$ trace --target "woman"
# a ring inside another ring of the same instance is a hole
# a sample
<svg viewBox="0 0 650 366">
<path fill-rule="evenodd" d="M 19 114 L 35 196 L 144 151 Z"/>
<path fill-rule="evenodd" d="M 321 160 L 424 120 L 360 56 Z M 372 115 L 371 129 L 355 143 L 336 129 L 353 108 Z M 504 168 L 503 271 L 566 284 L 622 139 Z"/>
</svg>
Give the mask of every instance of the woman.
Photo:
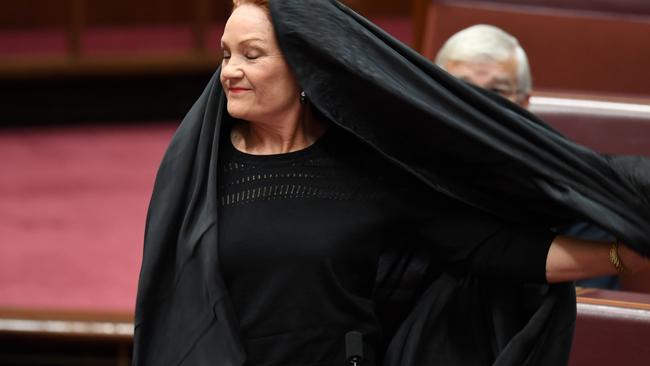
<svg viewBox="0 0 650 366">
<path fill-rule="evenodd" d="M 237 1 L 222 38 L 223 65 L 179 128 L 160 167 L 149 212 L 137 307 L 134 358 L 135 365 L 346 365 L 345 334 L 354 330 L 363 333 L 364 365 L 479 365 L 566 364 L 575 314 L 571 279 L 646 267 L 648 261 L 625 246 L 581 242 L 549 233 L 545 228 L 566 220 L 589 219 L 602 225 L 644 254 L 648 253 L 650 209 L 644 159 L 608 160 L 570 142 L 515 106 L 481 93 L 445 75 L 339 3 L 328 1 L 271 1 Z"/>
</svg>

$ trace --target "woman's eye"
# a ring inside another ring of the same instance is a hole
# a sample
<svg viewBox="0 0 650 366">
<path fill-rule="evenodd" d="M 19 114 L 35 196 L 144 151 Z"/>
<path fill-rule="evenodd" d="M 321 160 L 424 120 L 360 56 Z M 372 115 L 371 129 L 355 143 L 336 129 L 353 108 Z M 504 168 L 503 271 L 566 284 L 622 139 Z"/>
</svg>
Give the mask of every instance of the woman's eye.
<svg viewBox="0 0 650 366">
<path fill-rule="evenodd" d="M 248 60 L 252 60 L 256 59 L 260 57 L 258 54 L 247 54 L 246 57 Z"/>
</svg>

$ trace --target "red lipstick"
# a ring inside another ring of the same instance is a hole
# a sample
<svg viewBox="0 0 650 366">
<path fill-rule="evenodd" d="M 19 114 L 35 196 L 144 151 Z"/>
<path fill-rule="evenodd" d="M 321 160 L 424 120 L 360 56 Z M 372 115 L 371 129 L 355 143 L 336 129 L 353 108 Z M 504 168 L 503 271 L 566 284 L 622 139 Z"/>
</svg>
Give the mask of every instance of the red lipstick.
<svg viewBox="0 0 650 366">
<path fill-rule="evenodd" d="M 241 93 L 247 91 L 251 90 L 250 89 L 234 87 L 227 89 L 232 93 Z"/>
</svg>

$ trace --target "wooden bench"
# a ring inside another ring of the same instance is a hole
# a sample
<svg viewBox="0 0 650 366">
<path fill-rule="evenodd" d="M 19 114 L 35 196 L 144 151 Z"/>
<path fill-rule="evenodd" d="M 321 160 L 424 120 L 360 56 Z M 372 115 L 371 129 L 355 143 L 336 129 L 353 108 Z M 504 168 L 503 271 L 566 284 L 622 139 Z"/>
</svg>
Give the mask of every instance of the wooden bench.
<svg viewBox="0 0 650 366">
<path fill-rule="evenodd" d="M 647 365 L 650 358 L 650 302 L 650 295 L 626 292 L 589 289 L 577 289 L 577 320 L 576 331 L 569 366 L 615 365 L 638 366 Z"/>
<path fill-rule="evenodd" d="M 121 312 L 85 312 L 37 310 L 0 309 L 0 360 L 7 364 L 20 365 L 46 364 L 52 366 L 128 366 L 131 362 L 133 331 L 132 314 Z M 650 296 L 646 294 L 590 289 L 578 289 L 576 333 L 570 359 L 570 366 L 616 365 L 637 366 L 646 365 L 650 355 Z"/>
<path fill-rule="evenodd" d="M 650 11 L 648 4 L 632 0 L 620 2 L 608 0 L 578 4 L 577 0 L 544 2 L 536 0 L 510 1 L 451 0 L 416 0 L 414 7 L 417 15 L 416 26 L 416 48 L 431 60 L 442 45 L 451 35 L 464 28 L 479 23 L 491 24 L 503 29 L 517 37 L 529 56 L 535 89 L 567 92 L 634 95 L 650 95 L 650 84 L 645 77 L 650 60 Z"/>
<path fill-rule="evenodd" d="M 630 154 L 650 156 L 650 99 L 640 99 L 616 98 L 593 95 L 570 95 L 555 93 L 535 93 L 531 99 L 530 109 L 544 120 L 573 140 L 602 153 Z"/>
<path fill-rule="evenodd" d="M 131 359 L 133 336 L 133 318 L 132 313 L 87 311 L 69 311 L 38 309 L 0 309 L 0 362 L 4 365 L 94 366 L 127 366 L 131 364 Z"/>
</svg>

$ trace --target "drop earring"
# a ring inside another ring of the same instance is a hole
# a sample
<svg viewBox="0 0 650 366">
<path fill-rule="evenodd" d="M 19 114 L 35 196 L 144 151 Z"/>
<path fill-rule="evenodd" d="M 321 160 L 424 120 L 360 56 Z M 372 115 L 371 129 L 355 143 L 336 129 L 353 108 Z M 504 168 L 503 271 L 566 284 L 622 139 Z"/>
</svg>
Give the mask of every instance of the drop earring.
<svg viewBox="0 0 650 366">
<path fill-rule="evenodd" d="M 305 92 L 306 91 L 301 91 L 300 94 L 300 104 L 306 104 L 307 100 L 307 96 Z"/>
</svg>

